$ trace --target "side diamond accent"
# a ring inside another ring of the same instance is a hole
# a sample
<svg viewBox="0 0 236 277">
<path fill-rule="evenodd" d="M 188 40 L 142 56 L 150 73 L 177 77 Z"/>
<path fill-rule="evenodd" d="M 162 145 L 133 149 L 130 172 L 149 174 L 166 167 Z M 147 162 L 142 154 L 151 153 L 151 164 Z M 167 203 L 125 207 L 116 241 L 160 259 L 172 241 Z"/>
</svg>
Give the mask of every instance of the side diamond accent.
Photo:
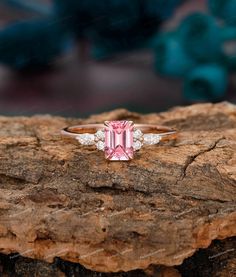
<svg viewBox="0 0 236 277">
<path fill-rule="evenodd" d="M 93 134 L 85 133 L 83 134 L 78 134 L 76 137 L 77 140 L 83 145 L 94 145 L 95 141 L 95 135 Z"/>
<path fill-rule="evenodd" d="M 95 134 L 95 140 L 100 141 L 105 141 L 105 131 L 103 130 L 98 130 Z"/>
<path fill-rule="evenodd" d="M 159 143 L 161 139 L 161 136 L 157 134 L 144 134 L 143 139 L 144 139 L 143 143 L 144 141 L 144 144 L 149 145 L 154 145 Z"/>
<path fill-rule="evenodd" d="M 137 140 L 137 142 L 136 140 L 133 144 L 133 147 L 135 151 L 140 150 L 142 146 L 142 143 L 141 142 Z"/>
<path fill-rule="evenodd" d="M 105 142 L 100 141 L 99 140 L 96 144 L 97 149 L 103 151 L 105 150 Z"/>
<path fill-rule="evenodd" d="M 142 139 L 143 135 L 142 131 L 138 129 L 136 129 L 133 134 L 133 136 L 134 140 L 138 140 Z"/>
</svg>

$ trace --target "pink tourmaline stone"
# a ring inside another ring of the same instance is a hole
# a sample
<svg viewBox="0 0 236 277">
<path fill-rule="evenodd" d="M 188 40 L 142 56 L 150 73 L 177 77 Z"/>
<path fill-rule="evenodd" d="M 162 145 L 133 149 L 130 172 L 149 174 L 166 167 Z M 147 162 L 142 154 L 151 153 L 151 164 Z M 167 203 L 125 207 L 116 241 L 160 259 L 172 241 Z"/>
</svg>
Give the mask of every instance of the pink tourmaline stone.
<svg viewBox="0 0 236 277">
<path fill-rule="evenodd" d="M 134 152 L 133 147 L 133 133 L 134 125 L 132 121 L 109 121 L 105 122 L 106 127 L 105 130 L 105 155 L 106 159 L 113 161 L 127 161 L 131 159 L 133 159 Z"/>
</svg>

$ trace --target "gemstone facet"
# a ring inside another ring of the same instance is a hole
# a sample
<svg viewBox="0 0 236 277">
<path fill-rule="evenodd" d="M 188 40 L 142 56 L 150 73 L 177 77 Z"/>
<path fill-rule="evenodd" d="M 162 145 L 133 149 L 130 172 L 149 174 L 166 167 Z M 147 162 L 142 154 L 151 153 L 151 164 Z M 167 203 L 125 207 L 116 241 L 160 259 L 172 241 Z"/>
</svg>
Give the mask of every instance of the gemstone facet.
<svg viewBox="0 0 236 277">
<path fill-rule="evenodd" d="M 127 161 L 133 159 L 134 154 L 133 141 L 133 135 L 134 123 L 131 121 L 106 121 L 105 124 L 105 155 L 106 159 L 113 161 Z"/>
</svg>

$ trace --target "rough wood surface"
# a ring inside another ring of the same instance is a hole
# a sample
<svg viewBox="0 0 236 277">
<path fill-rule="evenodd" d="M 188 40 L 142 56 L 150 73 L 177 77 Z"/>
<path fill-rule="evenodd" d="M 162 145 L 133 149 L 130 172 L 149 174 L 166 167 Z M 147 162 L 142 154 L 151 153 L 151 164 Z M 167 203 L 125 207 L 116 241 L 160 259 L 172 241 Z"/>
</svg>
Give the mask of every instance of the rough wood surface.
<svg viewBox="0 0 236 277">
<path fill-rule="evenodd" d="M 24 256 L 52 262 L 55 257 L 79 263 L 92 270 L 106 272 L 127 271 L 139 268 L 144 269 L 151 264 L 159 264 L 169 266 L 181 264 L 185 258 L 192 256 L 198 248 L 206 248 L 214 238 L 222 239 L 236 235 L 236 106 L 226 103 L 216 105 L 205 104 L 173 109 L 168 112 L 159 114 L 141 115 L 123 110 L 119 110 L 94 116 L 87 119 L 68 119 L 48 116 L 20 117 L 14 118 L 0 117 L 0 240 L 1 252 L 7 254 L 17 252 Z M 75 141 L 61 139 L 59 132 L 60 128 L 77 123 L 101 122 L 112 119 L 130 119 L 138 123 L 158 123 L 178 128 L 181 132 L 177 141 L 160 146 L 143 148 L 132 162 L 110 163 L 104 160 L 103 153 L 92 148 L 79 146 Z"/>
<path fill-rule="evenodd" d="M 137 270 L 125 272 L 109 273 L 102 273 L 89 270 L 77 263 L 68 262 L 59 258 L 56 258 L 53 263 L 49 263 L 42 261 L 23 257 L 17 254 L 12 254 L 8 255 L 0 254 L 0 276 L 3 277 L 60 277 L 236 277 L 236 237 L 220 240 L 214 240 L 212 244 L 206 249 L 200 249 L 192 256 L 184 260 L 184 263 L 179 266 L 171 267 L 167 267 L 160 265 L 150 265 L 146 270 Z"/>
</svg>

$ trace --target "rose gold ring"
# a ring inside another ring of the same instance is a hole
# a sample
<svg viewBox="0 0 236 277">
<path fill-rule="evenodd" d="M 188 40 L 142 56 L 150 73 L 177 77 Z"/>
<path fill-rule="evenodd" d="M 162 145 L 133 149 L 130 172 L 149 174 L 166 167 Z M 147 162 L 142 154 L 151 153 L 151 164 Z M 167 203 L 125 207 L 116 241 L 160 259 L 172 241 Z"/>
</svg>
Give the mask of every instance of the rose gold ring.
<svg viewBox="0 0 236 277">
<path fill-rule="evenodd" d="M 127 161 L 133 159 L 134 155 L 134 152 L 140 150 L 142 146 L 149 145 L 154 145 L 159 144 L 160 141 L 166 141 L 172 139 L 176 139 L 177 135 L 177 131 L 171 128 L 163 126 L 144 124 L 134 124 L 133 121 L 105 121 L 104 124 L 92 124 L 72 126 L 64 128 L 60 133 L 64 136 L 71 137 L 79 141 L 80 144 L 85 145 L 95 145 L 97 149 L 105 152 L 105 159 L 112 161 Z"/>
</svg>

